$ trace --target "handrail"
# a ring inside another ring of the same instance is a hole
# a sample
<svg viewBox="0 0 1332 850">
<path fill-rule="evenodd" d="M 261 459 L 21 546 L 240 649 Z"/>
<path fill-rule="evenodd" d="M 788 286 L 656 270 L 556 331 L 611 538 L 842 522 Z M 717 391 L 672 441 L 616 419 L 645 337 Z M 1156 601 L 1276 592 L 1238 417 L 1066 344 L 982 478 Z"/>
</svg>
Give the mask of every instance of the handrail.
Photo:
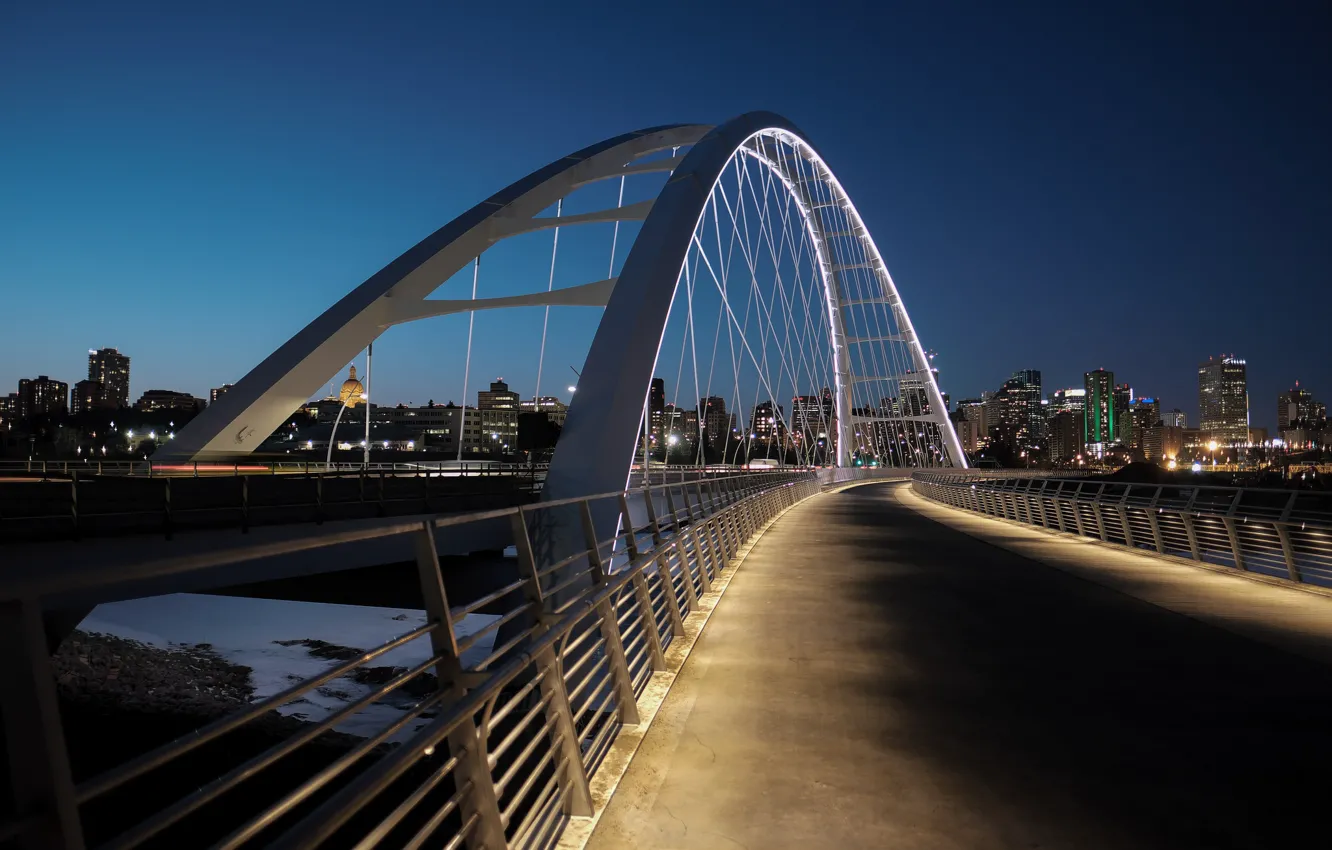
<svg viewBox="0 0 1332 850">
<path fill-rule="evenodd" d="M 990 478 L 982 475 L 915 472 L 912 478 L 912 490 L 935 501 L 990 516 L 1108 543 L 1291 581 L 1332 587 L 1332 493 L 1180 483 L 1144 484 L 1093 479 L 1045 478 L 1037 488 L 1032 478 Z"/>
<path fill-rule="evenodd" d="M 313 848 L 340 830 L 367 828 L 365 841 L 497 848 L 526 848 L 562 829 L 569 817 L 591 813 L 588 783 L 623 726 L 639 723 L 638 698 L 651 675 L 665 669 L 663 648 L 684 634 L 683 624 L 748 539 L 782 510 L 820 491 L 831 475 L 804 469 L 707 478 L 457 516 L 429 516 L 280 544 L 253 544 L 222 552 L 162 559 L 135 566 L 131 571 L 90 570 L 78 579 L 85 586 L 186 573 L 284 551 L 314 549 L 347 539 L 394 534 L 413 535 L 428 623 L 259 702 L 75 786 L 54 781 L 46 796 L 75 811 L 130 781 L 150 774 L 312 689 L 355 671 L 390 649 L 428 640 L 428 660 L 355 701 L 360 707 L 388 695 L 432 666 L 437 690 L 391 725 L 399 730 L 428 709 L 439 715 L 410 739 L 384 750 L 391 731 L 381 730 L 294 788 L 272 789 L 269 808 L 226 826 L 234 831 L 217 846 L 238 847 L 257 837 L 289 848 Z M 522 599 L 492 622 L 494 648 L 458 631 L 459 618 L 479 603 L 451 608 L 435 545 L 436 529 L 508 518 L 521 578 L 484 597 L 490 603 L 512 596 Z M 187 829 L 203 808 L 216 818 L 220 799 L 338 723 L 350 713 L 345 708 L 235 766 L 114 838 L 106 846 L 128 850 L 173 829 Z M 426 785 L 385 802 L 380 794 L 417 766 L 427 767 L 429 789 L 448 780 L 456 790 L 444 816 L 437 811 L 414 836 L 396 831 L 420 825 L 406 814 L 429 797 Z M 0 601 L 40 609 L 43 596 L 71 589 L 66 575 L 57 581 L 36 579 L 0 584 Z M 536 552 L 532 537 L 573 507 L 582 516 L 581 531 L 566 541 L 559 531 Z M 30 619 L 18 642 L 39 662 L 47 652 L 39 619 Z M 0 833 L 50 825 L 42 811 L 24 811 Z M 369 765 L 329 797 L 325 783 L 367 760 Z M 614 536 L 594 540 L 591 517 L 614 520 Z M 63 847 L 77 846 L 83 837 L 65 832 Z M 278 836 L 270 828 L 280 820 L 286 831 Z M 292 808 L 307 802 L 294 824 Z M 59 728 L 59 717 L 42 720 Z"/>
</svg>

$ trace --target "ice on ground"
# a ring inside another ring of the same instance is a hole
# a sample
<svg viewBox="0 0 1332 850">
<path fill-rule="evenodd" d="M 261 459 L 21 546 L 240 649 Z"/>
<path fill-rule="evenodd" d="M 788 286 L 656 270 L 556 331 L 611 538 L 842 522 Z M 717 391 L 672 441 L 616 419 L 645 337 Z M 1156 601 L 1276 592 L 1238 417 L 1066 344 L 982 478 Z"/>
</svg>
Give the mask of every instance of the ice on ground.
<svg viewBox="0 0 1332 850">
<path fill-rule="evenodd" d="M 285 647 L 276 641 L 318 640 L 368 651 L 425 624 L 424 610 L 298 602 L 195 594 L 174 594 L 100 605 L 78 626 L 81 631 L 103 633 L 158 646 L 210 644 L 213 652 L 229 662 L 250 667 L 255 701 L 275 694 L 343 662 L 311 656 L 309 648 L 297 642 Z M 316 722 L 371 692 L 372 688 L 343 677 L 332 681 L 279 708 L 280 713 Z M 405 694 L 374 703 L 336 725 L 337 731 L 364 736 L 372 735 L 399 718 L 416 701 Z M 429 639 L 424 635 L 375 659 L 369 666 L 413 667 L 425 661 L 432 654 Z M 496 617 L 475 614 L 465 617 L 456 627 L 460 638 L 479 630 Z M 464 657 L 464 664 L 488 654 L 493 647 L 494 633 L 485 636 Z M 392 738 L 398 741 L 430 721 L 418 718 Z"/>
</svg>

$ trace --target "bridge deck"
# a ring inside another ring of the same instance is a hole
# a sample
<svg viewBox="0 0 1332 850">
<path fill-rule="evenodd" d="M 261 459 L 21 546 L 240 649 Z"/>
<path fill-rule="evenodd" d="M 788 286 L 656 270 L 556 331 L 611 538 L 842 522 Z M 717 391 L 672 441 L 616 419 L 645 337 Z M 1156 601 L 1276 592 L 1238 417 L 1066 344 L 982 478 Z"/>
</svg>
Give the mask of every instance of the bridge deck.
<svg viewBox="0 0 1332 850">
<path fill-rule="evenodd" d="M 1184 593 L 1175 606 L 1124 578 L 1097 584 L 943 525 L 900 504 L 891 485 L 874 485 L 820 497 L 794 508 L 759 541 L 727 590 L 587 845 L 593 850 L 616 848 L 1139 848 L 1308 846 L 1309 837 L 1325 834 L 1326 772 L 1332 761 L 1332 682 L 1317 657 L 1332 645 L 1332 599 L 1155 561 L 1164 568 L 1245 586 L 1254 602 L 1222 603 L 1237 622 L 1270 627 L 1247 636 L 1197 619 L 1198 598 Z M 1305 624 L 1285 650 L 1279 622 Z M 984 519 L 1003 538 L 1011 527 Z"/>
</svg>

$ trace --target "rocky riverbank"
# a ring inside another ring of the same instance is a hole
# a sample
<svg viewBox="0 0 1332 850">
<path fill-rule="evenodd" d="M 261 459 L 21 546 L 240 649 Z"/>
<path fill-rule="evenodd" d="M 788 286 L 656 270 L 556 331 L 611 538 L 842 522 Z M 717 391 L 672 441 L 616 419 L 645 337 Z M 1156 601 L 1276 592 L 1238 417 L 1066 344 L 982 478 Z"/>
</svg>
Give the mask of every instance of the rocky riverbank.
<svg viewBox="0 0 1332 850">
<path fill-rule="evenodd" d="M 207 644 L 158 646 L 105 634 L 75 631 L 52 656 L 66 741 L 75 782 L 82 782 L 244 708 L 255 699 L 250 667 L 225 660 Z M 308 726 L 306 721 L 271 711 L 81 807 L 86 843 L 99 845 Z M 144 847 L 178 850 L 212 845 L 247 817 L 254 815 L 364 741 L 355 736 L 328 731 L 149 841 Z M 390 749 L 382 745 L 369 753 L 299 811 L 306 811 Z M 0 800 L 9 800 L 8 775 L 0 777 Z"/>
<path fill-rule="evenodd" d="M 122 710 L 177 713 L 206 717 L 220 716 L 237 710 L 250 702 L 253 694 L 249 667 L 228 662 L 217 655 L 208 644 L 164 648 L 109 635 L 76 631 L 64 640 L 52 659 L 59 693 L 65 700 L 97 704 L 110 702 Z"/>
</svg>

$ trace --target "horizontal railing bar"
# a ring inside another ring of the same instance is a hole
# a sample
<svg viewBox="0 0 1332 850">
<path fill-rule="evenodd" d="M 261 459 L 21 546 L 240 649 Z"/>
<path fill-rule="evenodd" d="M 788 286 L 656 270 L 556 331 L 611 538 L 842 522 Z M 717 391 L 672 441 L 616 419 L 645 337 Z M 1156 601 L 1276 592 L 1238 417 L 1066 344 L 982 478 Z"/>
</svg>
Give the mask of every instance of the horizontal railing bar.
<svg viewBox="0 0 1332 850">
<path fill-rule="evenodd" d="M 437 624 L 427 623 L 374 649 L 250 706 L 238 714 L 222 718 L 191 733 L 176 739 L 119 767 L 108 771 L 76 786 L 76 801 L 81 804 L 93 799 L 148 771 L 192 750 L 301 695 L 431 631 Z"/>
<path fill-rule="evenodd" d="M 500 599 L 509 593 L 519 589 L 528 582 L 528 578 L 520 578 L 512 583 L 467 604 L 450 610 L 450 618 L 455 621 L 467 615 L 472 613 L 489 604 Z"/>
<path fill-rule="evenodd" d="M 151 818 L 105 845 L 106 850 L 134 847 L 271 765 L 280 758 L 332 728 L 338 723 L 373 703 L 388 693 L 415 678 L 440 661 L 443 656 L 434 656 L 391 680 L 384 685 L 316 723 L 312 723 L 292 737 L 207 784 Z"/>
<path fill-rule="evenodd" d="M 481 638 L 498 629 L 508 622 L 528 611 L 527 606 L 521 606 L 504 614 L 472 633 L 457 641 L 457 652 L 461 654 L 476 644 Z"/>
<path fill-rule="evenodd" d="M 354 850 L 374 850 L 410 811 L 459 764 L 459 755 L 453 755 L 437 769 L 416 789 L 359 842 L 355 845 Z M 462 801 L 464 790 L 470 791 L 473 783 L 467 780 L 441 807 L 442 813 L 436 813 L 440 823 Z M 438 826 L 436 822 L 431 831 Z"/>
<path fill-rule="evenodd" d="M 421 827 L 408 843 L 402 846 L 402 850 L 418 850 L 443 822 L 472 790 L 475 784 L 469 778 L 444 804 Z M 444 846 L 444 850 L 457 850 L 472 832 L 473 827 L 477 825 L 480 815 L 473 811 L 472 816 L 466 820 L 451 841 Z M 360 850 L 364 847 L 373 847 L 378 845 L 365 845 L 357 845 L 356 850 Z"/>
<path fill-rule="evenodd" d="M 449 692 L 440 689 L 420 702 L 373 736 L 367 738 L 273 805 L 215 846 L 214 850 L 232 850 L 244 843 L 312 795 L 325 785 L 418 717 L 443 701 Z"/>
</svg>

